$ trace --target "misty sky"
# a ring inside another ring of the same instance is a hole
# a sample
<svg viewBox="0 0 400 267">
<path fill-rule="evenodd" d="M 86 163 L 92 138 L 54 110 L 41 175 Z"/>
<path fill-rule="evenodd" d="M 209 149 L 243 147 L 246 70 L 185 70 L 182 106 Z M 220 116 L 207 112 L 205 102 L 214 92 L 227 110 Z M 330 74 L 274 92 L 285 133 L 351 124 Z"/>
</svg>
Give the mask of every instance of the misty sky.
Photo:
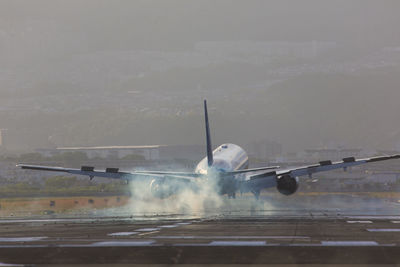
<svg viewBox="0 0 400 267">
<path fill-rule="evenodd" d="M 0 0 L 0 93 L 3 97 L 0 101 L 0 128 L 9 128 L 10 140 L 20 149 L 47 146 L 49 140 L 57 145 L 178 144 L 203 143 L 203 134 L 201 112 L 201 99 L 208 96 L 214 115 L 216 143 L 227 141 L 243 144 L 265 138 L 280 142 L 289 150 L 295 151 L 332 142 L 349 146 L 387 148 L 400 144 L 400 129 L 392 120 L 398 110 L 395 99 L 399 96 L 399 59 L 396 47 L 400 47 L 400 1 L 396 0 L 278 0 L 274 1 L 182 0 L 161 1 L 103 0 Z M 278 53 L 268 57 L 257 50 L 251 50 L 253 44 L 262 45 L 281 42 L 292 50 L 291 44 L 326 44 L 327 48 L 313 58 L 307 58 L 289 53 L 282 56 Z M 221 55 L 213 50 L 198 50 L 198 43 L 210 42 L 217 47 L 222 44 L 244 46 L 249 45 L 250 49 Z M 335 96 L 334 91 L 346 94 L 346 102 Z M 235 118 L 242 118 L 244 127 L 237 127 Z"/>
<path fill-rule="evenodd" d="M 0 5 L 0 29 L 23 28 L 36 20 L 50 23 L 42 27 L 53 27 L 72 38 L 83 34 L 87 37 L 86 43 L 82 43 L 82 49 L 100 48 L 107 49 L 127 49 L 136 48 L 175 49 L 181 47 L 191 46 L 194 42 L 208 40 L 280 40 L 291 41 L 312 40 L 345 41 L 381 43 L 398 43 L 400 36 L 393 27 L 400 24 L 400 17 L 398 13 L 400 2 L 395 0 L 340 0 L 330 1 L 322 0 L 238 1 L 227 0 L 211 1 L 152 1 L 146 0 L 142 1 L 74 0 L 65 1 L 51 0 L 22 1 L 18 0 L 1 0 Z M 40 25 L 31 25 L 32 31 L 40 30 Z M 56 35 L 53 41 L 57 42 Z"/>
</svg>

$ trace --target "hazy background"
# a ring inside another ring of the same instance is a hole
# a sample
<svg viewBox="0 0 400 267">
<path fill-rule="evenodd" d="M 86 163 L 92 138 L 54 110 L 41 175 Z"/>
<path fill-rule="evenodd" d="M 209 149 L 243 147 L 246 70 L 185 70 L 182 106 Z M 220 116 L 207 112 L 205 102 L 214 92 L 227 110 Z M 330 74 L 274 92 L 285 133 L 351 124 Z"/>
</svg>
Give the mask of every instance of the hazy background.
<svg viewBox="0 0 400 267">
<path fill-rule="evenodd" d="M 7 129 L 4 141 L 3 151 L 22 152 L 40 147 L 63 146 L 179 144 L 204 144 L 202 99 L 207 97 L 209 104 L 213 143 L 232 142 L 243 145 L 252 141 L 267 139 L 281 143 L 285 151 L 296 151 L 328 145 L 380 149 L 400 149 L 400 29 L 400 1 L 357 0 L 247 1 L 195 1 L 185 0 L 179 1 L 37 0 L 33 1 L 0 0 L 0 128 Z"/>
</svg>

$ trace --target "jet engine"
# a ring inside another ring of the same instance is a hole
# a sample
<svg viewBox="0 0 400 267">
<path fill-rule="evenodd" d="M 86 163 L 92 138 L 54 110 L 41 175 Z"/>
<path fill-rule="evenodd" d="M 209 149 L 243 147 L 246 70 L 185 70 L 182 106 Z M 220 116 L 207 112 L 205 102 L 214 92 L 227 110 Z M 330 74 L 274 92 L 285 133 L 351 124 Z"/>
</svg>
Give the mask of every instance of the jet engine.
<svg viewBox="0 0 400 267">
<path fill-rule="evenodd" d="M 154 197 L 162 199 L 167 198 L 172 195 L 176 193 L 178 193 L 177 192 L 179 188 L 177 185 L 167 183 L 160 179 L 153 179 L 150 184 L 150 192 L 152 195 Z"/>
<path fill-rule="evenodd" d="M 298 177 L 293 177 L 290 175 L 284 175 L 277 178 L 277 190 L 282 194 L 286 195 L 290 195 L 296 192 L 298 188 L 299 184 L 299 182 Z"/>
</svg>

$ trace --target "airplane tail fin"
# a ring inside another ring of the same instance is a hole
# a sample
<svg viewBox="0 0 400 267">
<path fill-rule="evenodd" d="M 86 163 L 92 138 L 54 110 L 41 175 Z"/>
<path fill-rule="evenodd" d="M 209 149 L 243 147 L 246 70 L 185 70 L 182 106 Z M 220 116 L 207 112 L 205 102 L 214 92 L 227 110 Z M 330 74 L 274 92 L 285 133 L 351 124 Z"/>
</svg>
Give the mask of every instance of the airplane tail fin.
<svg viewBox="0 0 400 267">
<path fill-rule="evenodd" d="M 207 103 L 205 99 L 204 101 L 204 106 L 205 118 L 206 136 L 207 155 L 208 165 L 210 168 L 213 164 L 213 156 L 211 140 L 209 124 L 207 107 Z"/>
</svg>

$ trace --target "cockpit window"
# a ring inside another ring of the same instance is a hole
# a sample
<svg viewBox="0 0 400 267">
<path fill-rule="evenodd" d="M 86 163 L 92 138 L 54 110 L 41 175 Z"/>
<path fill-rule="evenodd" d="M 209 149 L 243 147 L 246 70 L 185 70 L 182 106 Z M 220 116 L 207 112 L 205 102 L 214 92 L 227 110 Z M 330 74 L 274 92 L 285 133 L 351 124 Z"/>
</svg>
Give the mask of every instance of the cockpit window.
<svg viewBox="0 0 400 267">
<path fill-rule="evenodd" d="M 222 145 L 223 150 L 224 149 L 228 148 L 228 145 Z"/>
</svg>

